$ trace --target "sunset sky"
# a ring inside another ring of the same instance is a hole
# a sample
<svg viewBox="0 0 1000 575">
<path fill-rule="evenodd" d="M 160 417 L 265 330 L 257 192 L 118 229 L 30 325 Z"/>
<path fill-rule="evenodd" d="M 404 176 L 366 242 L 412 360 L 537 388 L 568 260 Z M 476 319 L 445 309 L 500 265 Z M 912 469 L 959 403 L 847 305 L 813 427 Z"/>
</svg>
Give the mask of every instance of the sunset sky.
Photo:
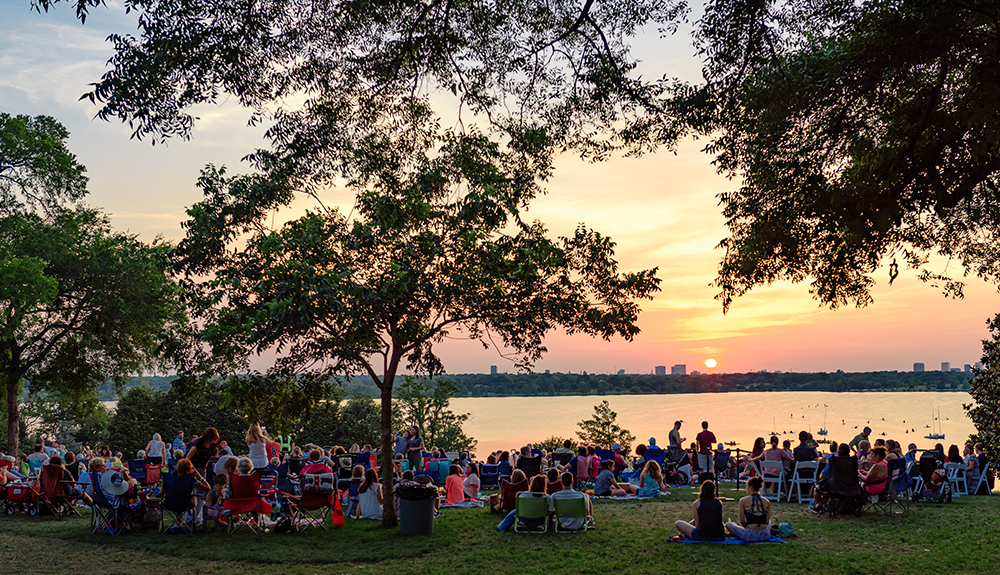
<svg viewBox="0 0 1000 575">
<path fill-rule="evenodd" d="M 622 270 L 658 267 L 663 289 L 652 302 L 644 302 L 639 324 L 643 332 L 631 343 L 555 334 L 546 340 L 549 352 L 537 365 L 536 370 L 648 373 L 657 365 L 686 364 L 689 370 L 709 371 L 702 362 L 711 357 L 719 362 L 713 371 L 740 372 L 752 370 L 835 371 L 909 370 L 916 361 L 936 370 L 944 360 L 956 367 L 979 360 L 986 319 L 999 311 L 995 287 L 971 279 L 964 300 L 950 300 L 906 271 L 889 287 L 887 271 L 879 271 L 872 307 L 827 311 L 810 298 L 807 284 L 781 284 L 760 288 L 736 302 L 725 316 L 711 286 L 721 253 L 714 247 L 726 234 L 716 195 L 737 185 L 714 172 L 710 157 L 700 151 L 705 142 L 687 141 L 673 154 L 664 152 L 636 159 L 618 158 L 594 165 L 570 156 L 560 157 L 548 195 L 535 201 L 528 218 L 542 220 L 553 234 L 569 234 L 579 222 L 614 238 Z M 199 121 L 191 141 L 171 141 L 165 147 L 129 139 L 129 127 L 92 119 L 97 108 L 77 100 L 102 73 L 112 50 L 104 38 L 110 33 L 134 33 L 134 18 L 115 6 L 95 9 L 84 27 L 75 20 L 70 6 L 60 4 L 51 14 L 30 13 L 28 0 L 0 0 L 0 112 L 53 116 L 71 130 L 69 147 L 89 169 L 90 203 L 111 213 L 114 225 L 150 241 L 158 235 L 178 240 L 185 208 L 201 198 L 194 182 L 205 163 L 228 166 L 231 173 L 250 170 L 239 159 L 264 143 L 261 128 L 247 128 L 248 113 L 234 102 L 198 108 Z M 636 41 L 644 73 L 698 80 L 700 67 L 687 34 L 664 40 L 651 36 Z M 490 364 L 513 373 L 514 365 L 475 342 L 449 341 L 439 348 L 450 373 L 488 372 Z M 350 204 L 352 195 L 341 187 L 327 193 L 327 204 Z"/>
</svg>

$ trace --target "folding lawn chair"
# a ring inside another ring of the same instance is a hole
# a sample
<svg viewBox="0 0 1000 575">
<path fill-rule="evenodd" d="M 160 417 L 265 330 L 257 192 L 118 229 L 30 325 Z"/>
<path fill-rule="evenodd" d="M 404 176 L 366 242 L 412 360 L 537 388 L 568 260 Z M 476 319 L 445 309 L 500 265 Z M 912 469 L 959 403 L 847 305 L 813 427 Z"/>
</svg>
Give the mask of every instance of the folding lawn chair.
<svg viewBox="0 0 1000 575">
<path fill-rule="evenodd" d="M 551 456 L 553 463 L 565 466 L 573 459 L 574 455 L 573 453 L 562 453 L 552 452 Z"/>
<path fill-rule="evenodd" d="M 146 459 L 132 459 L 127 462 L 128 471 L 131 478 L 137 480 L 140 484 L 144 484 L 146 480 L 146 468 L 150 461 Z"/>
<path fill-rule="evenodd" d="M 550 496 L 543 493 L 519 492 L 515 498 L 515 514 L 514 531 L 520 533 L 528 532 L 535 533 L 543 533 L 547 531 L 550 502 Z"/>
<path fill-rule="evenodd" d="M 515 509 L 515 501 L 517 493 L 524 492 L 528 489 L 529 483 L 527 479 L 521 481 L 516 484 L 513 484 L 502 478 L 500 490 L 500 507 L 499 511 L 503 513 L 507 513 Z"/>
<path fill-rule="evenodd" d="M 540 455 L 539 456 L 529 457 L 522 457 L 518 462 L 518 467 L 524 472 L 526 477 L 530 478 L 540 474 L 542 465 L 542 459 Z"/>
<path fill-rule="evenodd" d="M 585 531 L 594 524 L 594 520 L 592 516 L 588 515 L 585 497 L 580 497 L 571 498 L 553 497 L 551 498 L 554 510 L 553 519 L 554 531 L 558 533 L 581 533 Z M 567 528 L 563 520 L 582 520 L 581 525 L 578 529 Z"/>
<path fill-rule="evenodd" d="M 67 495 L 65 487 L 70 484 L 76 486 L 77 482 L 64 480 L 64 469 L 57 465 L 43 466 L 40 477 L 40 488 L 38 492 L 39 503 L 40 507 L 46 509 L 58 519 L 71 512 L 79 514 L 75 509 L 74 504 L 83 497 L 82 493 Z"/>
<path fill-rule="evenodd" d="M 130 510 L 120 505 L 115 508 L 107 499 L 101 486 L 101 472 L 91 472 L 91 478 L 93 486 L 93 500 L 91 520 L 91 534 L 103 531 L 112 535 L 120 535 L 126 533 L 131 527 L 131 515 Z M 110 470 L 104 473 L 111 473 Z"/>
<path fill-rule="evenodd" d="M 948 480 L 952 487 L 953 496 L 958 497 L 969 494 L 965 471 L 965 464 L 961 463 L 952 463 L 950 462 L 945 464 L 946 473 Z"/>
<path fill-rule="evenodd" d="M 763 489 L 761 495 L 766 498 L 773 501 L 780 501 L 785 481 L 785 472 L 783 463 L 779 461 L 759 461 L 763 482 Z M 771 470 L 773 473 L 769 475 L 767 470 Z"/>
<path fill-rule="evenodd" d="M 990 465 L 988 462 L 980 472 L 980 477 L 972 492 L 974 494 L 978 494 L 984 490 L 986 495 L 991 495 L 991 490 L 989 486 L 989 477 Z"/>
<path fill-rule="evenodd" d="M 193 527 L 187 522 L 187 512 L 193 512 L 196 506 L 193 497 L 196 481 L 196 474 L 191 473 L 184 475 L 167 474 L 162 477 L 163 483 L 163 488 L 161 500 L 161 513 L 159 527 L 159 532 L 163 533 L 169 529 L 178 528 L 188 534 L 193 534 Z M 165 521 L 168 512 L 173 518 L 169 523 Z"/>
<path fill-rule="evenodd" d="M 908 512 L 908 506 L 913 482 L 910 476 L 906 472 L 906 462 L 902 459 L 895 459 L 887 461 L 887 465 L 890 479 L 887 496 L 888 500 L 887 513 L 894 514 L 897 507 L 901 512 Z"/>
<path fill-rule="evenodd" d="M 791 501 L 791 496 L 794 488 L 798 503 L 813 501 L 812 490 L 817 474 L 817 462 L 812 462 L 801 461 L 795 463 L 795 465 L 792 476 L 788 484 L 788 491 L 786 495 L 786 501 Z M 803 491 L 805 491 L 805 495 L 803 497 Z"/>
<path fill-rule="evenodd" d="M 717 479 L 725 479 L 729 480 L 733 479 L 731 471 L 731 450 L 720 450 L 716 452 L 715 465 L 715 472 Z"/>
<path fill-rule="evenodd" d="M 328 530 L 327 519 L 335 508 L 337 504 L 337 492 L 334 475 L 330 473 L 322 474 L 305 474 L 300 476 L 300 495 L 285 492 L 281 493 L 288 505 L 292 526 L 298 531 L 317 526 Z"/>
<path fill-rule="evenodd" d="M 500 478 L 499 469 L 498 465 L 494 464 L 483 464 L 479 466 L 479 475 L 482 488 L 494 488 L 498 486 Z"/>
<path fill-rule="evenodd" d="M 27 462 L 29 467 L 29 475 L 34 476 L 38 476 L 40 473 L 42 468 L 45 463 L 44 461 L 36 460 L 30 460 L 30 458 Z"/>
<path fill-rule="evenodd" d="M 259 533 L 262 527 L 261 516 L 271 513 L 272 507 L 259 493 L 260 489 L 260 476 L 255 474 L 244 476 L 230 475 L 229 480 L 230 498 L 225 500 L 223 504 L 223 514 L 228 516 L 228 532 L 232 533 L 242 527 L 246 527 L 255 533 Z"/>
<path fill-rule="evenodd" d="M 153 487 L 160 484 L 162 477 L 162 464 L 157 464 L 147 463 L 145 467 L 145 472 L 144 479 L 139 481 L 141 487 Z"/>
</svg>

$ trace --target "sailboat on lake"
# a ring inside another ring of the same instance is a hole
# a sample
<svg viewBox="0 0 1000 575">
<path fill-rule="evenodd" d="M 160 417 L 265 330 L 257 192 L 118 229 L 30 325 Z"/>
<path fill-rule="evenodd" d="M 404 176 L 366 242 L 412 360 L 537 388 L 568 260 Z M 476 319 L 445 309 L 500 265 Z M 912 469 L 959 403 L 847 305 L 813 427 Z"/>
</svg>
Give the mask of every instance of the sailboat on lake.
<svg viewBox="0 0 1000 575">
<path fill-rule="evenodd" d="M 934 417 L 934 410 L 932 407 L 932 423 L 931 432 L 925 436 L 926 439 L 937 440 L 941 440 L 945 439 L 945 435 L 941 427 L 940 416 L 940 411 L 939 407 L 937 417 Z M 935 428 L 933 425 L 934 420 L 938 422 L 937 427 L 937 432 L 935 432 Z"/>
<path fill-rule="evenodd" d="M 825 436 L 829 433 L 826 427 L 827 415 L 827 411 L 828 405 L 824 404 L 824 425 L 818 430 L 817 434 L 821 436 Z"/>
</svg>

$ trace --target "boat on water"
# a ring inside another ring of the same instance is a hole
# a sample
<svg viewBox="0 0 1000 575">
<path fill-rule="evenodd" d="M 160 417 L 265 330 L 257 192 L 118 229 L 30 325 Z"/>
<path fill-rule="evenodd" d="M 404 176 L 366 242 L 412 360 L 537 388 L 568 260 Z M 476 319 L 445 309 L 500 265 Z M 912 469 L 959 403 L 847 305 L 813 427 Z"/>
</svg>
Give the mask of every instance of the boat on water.
<svg viewBox="0 0 1000 575">
<path fill-rule="evenodd" d="M 829 433 L 826 427 L 827 415 L 827 409 L 828 405 L 824 404 L 824 425 L 818 430 L 817 434 L 821 436 L 825 436 Z"/>
<path fill-rule="evenodd" d="M 932 421 L 931 432 L 924 436 L 925 439 L 936 440 L 945 440 L 945 435 L 941 427 L 940 414 L 940 410 L 938 407 L 937 417 L 934 417 L 934 410 L 932 407 Z M 934 421 L 937 421 L 937 428 L 934 427 Z"/>
</svg>

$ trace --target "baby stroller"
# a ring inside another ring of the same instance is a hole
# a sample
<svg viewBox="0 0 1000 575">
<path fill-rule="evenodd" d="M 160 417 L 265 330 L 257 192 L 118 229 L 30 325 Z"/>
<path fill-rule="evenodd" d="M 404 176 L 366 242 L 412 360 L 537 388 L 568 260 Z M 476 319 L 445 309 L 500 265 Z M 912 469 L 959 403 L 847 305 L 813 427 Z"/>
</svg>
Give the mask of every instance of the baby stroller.
<svg viewBox="0 0 1000 575">
<path fill-rule="evenodd" d="M 952 498 L 952 493 L 950 484 L 943 466 L 934 454 L 926 451 L 918 460 L 918 465 L 923 483 L 922 491 L 915 492 L 911 498 L 912 501 L 925 501 L 937 503 L 950 503 Z"/>
<path fill-rule="evenodd" d="M 673 459 L 669 454 L 665 457 L 662 468 L 664 480 L 667 484 L 680 485 L 685 485 L 690 482 L 692 475 L 691 467 L 688 455 L 683 452 L 678 459 Z"/>
</svg>

